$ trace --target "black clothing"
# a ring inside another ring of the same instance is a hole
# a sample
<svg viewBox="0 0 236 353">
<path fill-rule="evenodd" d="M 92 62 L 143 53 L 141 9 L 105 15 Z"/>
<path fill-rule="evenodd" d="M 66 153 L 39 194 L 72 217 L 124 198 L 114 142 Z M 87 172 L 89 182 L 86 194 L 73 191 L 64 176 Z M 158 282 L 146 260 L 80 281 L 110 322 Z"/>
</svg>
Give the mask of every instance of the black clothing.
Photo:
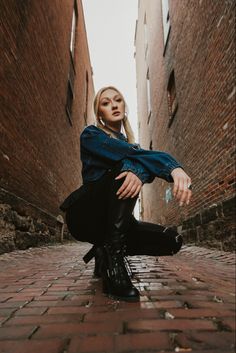
<svg viewBox="0 0 236 353">
<path fill-rule="evenodd" d="M 108 231 L 109 220 L 112 214 L 111 203 L 111 199 L 118 196 L 113 193 L 122 185 L 124 178 L 117 180 L 113 179 L 119 174 L 122 167 L 122 162 L 118 162 L 114 168 L 110 169 L 98 180 L 84 184 L 60 206 L 66 213 L 66 221 L 69 231 L 76 240 L 88 242 L 97 246 L 102 245 L 109 237 Z M 129 203 L 131 207 L 125 208 L 129 210 L 127 215 L 129 224 L 125 232 L 127 248 L 127 255 L 152 255 L 156 256 L 163 255 L 172 255 L 180 250 L 182 243 L 182 237 L 175 231 L 160 225 L 136 220 L 132 213 L 138 196 L 134 198 L 120 199 L 121 202 Z"/>
</svg>

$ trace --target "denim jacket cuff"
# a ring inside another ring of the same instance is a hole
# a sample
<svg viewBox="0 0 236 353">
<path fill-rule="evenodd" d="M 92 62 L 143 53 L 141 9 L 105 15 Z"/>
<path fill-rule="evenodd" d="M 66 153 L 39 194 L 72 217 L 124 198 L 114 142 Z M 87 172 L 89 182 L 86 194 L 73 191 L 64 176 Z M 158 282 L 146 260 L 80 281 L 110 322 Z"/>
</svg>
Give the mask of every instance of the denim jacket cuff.
<svg viewBox="0 0 236 353">
<path fill-rule="evenodd" d="M 140 170 L 136 167 L 130 163 L 128 163 L 124 162 L 124 164 L 122 168 L 121 167 L 121 172 L 124 171 L 130 171 L 132 172 L 141 180 L 143 184 L 147 182 L 148 182 L 148 181 L 150 177 L 150 175 Z"/>
<path fill-rule="evenodd" d="M 172 171 L 177 168 L 182 168 L 184 171 L 184 168 L 178 163 L 173 163 L 175 162 L 171 163 L 168 165 L 167 166 L 168 172 L 167 170 L 166 176 L 166 180 L 169 182 L 174 182 L 173 178 L 171 174 Z"/>
</svg>

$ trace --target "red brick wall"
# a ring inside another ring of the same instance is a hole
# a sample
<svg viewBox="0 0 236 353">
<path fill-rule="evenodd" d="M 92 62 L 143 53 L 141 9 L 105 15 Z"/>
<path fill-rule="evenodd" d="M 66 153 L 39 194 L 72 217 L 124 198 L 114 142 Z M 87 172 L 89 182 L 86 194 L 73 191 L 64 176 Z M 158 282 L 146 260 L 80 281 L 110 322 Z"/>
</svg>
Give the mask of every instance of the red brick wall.
<svg viewBox="0 0 236 353">
<path fill-rule="evenodd" d="M 220 246 L 231 248 L 234 224 L 232 209 L 235 204 L 233 200 L 235 193 L 234 143 L 235 133 L 234 117 L 235 113 L 235 64 L 234 60 L 235 50 L 234 40 L 235 32 L 235 1 L 184 1 L 169 1 L 170 7 L 170 22 L 171 28 L 168 43 L 164 54 L 161 2 L 152 0 L 148 2 L 141 0 L 139 6 L 139 17 L 136 40 L 138 111 L 140 123 L 141 144 L 147 148 L 152 140 L 153 149 L 167 151 L 177 158 L 183 165 L 187 173 L 191 176 L 194 187 L 194 191 L 191 204 L 187 207 L 180 208 L 176 201 L 166 202 L 165 193 L 169 185 L 164 181 L 156 178 L 153 184 L 143 186 L 143 219 L 168 224 L 182 225 L 186 238 L 198 241 L 208 237 L 207 244 L 211 244 L 215 242 Z M 172 69 L 174 69 L 178 103 L 178 109 L 171 126 L 168 129 L 167 82 Z M 144 73 L 149 65 L 151 87 L 152 115 L 148 125 L 145 113 L 146 98 Z M 148 34 L 149 58 L 145 62 L 143 52 L 143 19 L 146 11 Z"/>
<path fill-rule="evenodd" d="M 85 124 L 84 115 L 86 108 L 86 69 L 89 77 L 88 100 L 89 107 L 93 97 L 94 89 L 81 0 L 77 0 L 78 12 L 78 26 L 76 32 L 75 67 L 76 73 L 74 91 L 75 95 L 73 106 L 72 127 L 69 123 L 65 109 L 67 94 L 67 82 L 70 60 L 69 51 L 73 5 L 73 0 L 62 1 L 58 0 L 30 1 L 4 0 L 1 4 L 0 16 L 3 20 L 3 28 L 4 48 L 1 62 L 3 77 L 1 88 L 3 94 L 1 126 L 1 153 L 0 157 L 1 169 L 1 187 L 26 200 L 54 215 L 59 215 L 58 206 L 67 194 L 79 186 L 82 182 L 81 175 L 79 136 Z M 92 118 L 91 109 L 88 109 L 88 123 Z"/>
</svg>

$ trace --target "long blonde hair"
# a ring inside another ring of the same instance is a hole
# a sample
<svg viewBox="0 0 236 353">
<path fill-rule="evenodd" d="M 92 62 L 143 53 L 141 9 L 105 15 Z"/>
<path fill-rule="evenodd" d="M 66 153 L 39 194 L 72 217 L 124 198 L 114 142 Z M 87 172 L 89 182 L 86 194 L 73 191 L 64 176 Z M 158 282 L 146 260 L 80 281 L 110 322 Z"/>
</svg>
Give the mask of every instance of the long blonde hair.
<svg viewBox="0 0 236 353">
<path fill-rule="evenodd" d="M 128 112 L 127 113 L 128 109 L 127 104 L 123 96 L 119 90 L 113 86 L 107 86 L 100 89 L 95 96 L 93 104 L 94 111 L 96 119 L 96 126 L 100 128 L 110 135 L 115 138 L 117 138 L 118 137 L 114 134 L 108 129 L 107 129 L 105 125 L 103 125 L 99 116 L 98 111 L 99 103 L 101 94 L 106 90 L 109 89 L 115 90 L 116 92 L 120 94 L 125 104 L 125 110 L 126 112 L 122 122 L 126 135 L 128 144 L 129 143 L 135 143 L 135 139 L 134 134 L 127 116 Z"/>
</svg>

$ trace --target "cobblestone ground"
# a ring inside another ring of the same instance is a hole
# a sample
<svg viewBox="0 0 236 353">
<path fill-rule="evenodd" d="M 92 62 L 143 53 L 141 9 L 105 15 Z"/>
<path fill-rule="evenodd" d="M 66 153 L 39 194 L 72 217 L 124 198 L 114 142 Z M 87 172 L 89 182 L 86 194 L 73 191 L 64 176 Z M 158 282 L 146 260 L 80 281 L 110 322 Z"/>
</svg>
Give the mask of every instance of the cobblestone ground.
<svg viewBox="0 0 236 353">
<path fill-rule="evenodd" d="M 176 256 L 159 258 L 144 256 L 129 257 L 134 275 L 133 281 L 141 293 L 141 300 L 138 304 L 111 300 L 101 293 L 101 280 L 93 277 L 94 259 L 86 266 L 81 258 L 91 246 L 85 243 L 69 243 L 69 244 L 30 249 L 23 251 L 18 251 L 0 256 L 0 353 L 76 353 L 151 352 L 174 352 L 223 353 L 234 352 L 235 335 L 234 304 L 234 255 L 193 246 L 184 248 Z"/>
</svg>

